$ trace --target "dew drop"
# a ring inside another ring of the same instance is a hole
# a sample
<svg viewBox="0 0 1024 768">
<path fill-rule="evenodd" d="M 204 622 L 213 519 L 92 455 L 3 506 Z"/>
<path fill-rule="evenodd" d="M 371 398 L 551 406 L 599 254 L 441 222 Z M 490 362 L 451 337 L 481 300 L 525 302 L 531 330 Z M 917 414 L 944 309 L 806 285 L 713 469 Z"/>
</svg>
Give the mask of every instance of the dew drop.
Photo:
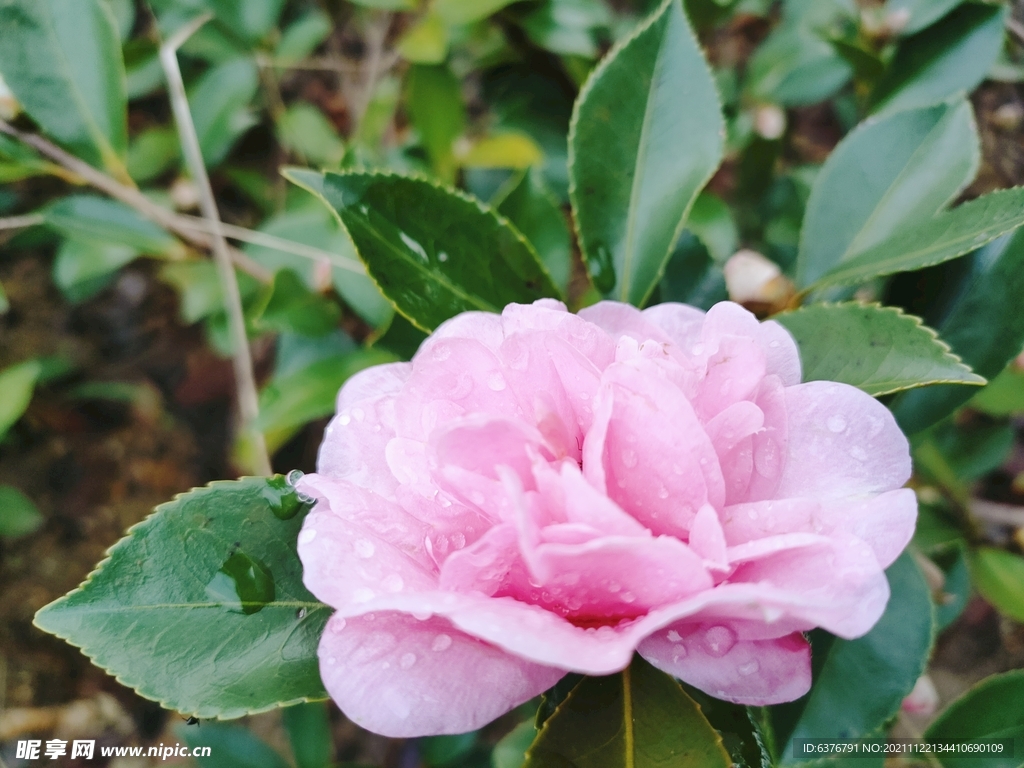
<svg viewBox="0 0 1024 768">
<path fill-rule="evenodd" d="M 232 612 L 250 615 L 258 612 L 275 598 L 275 582 L 271 571 L 265 563 L 236 549 L 226 560 L 207 585 L 205 591 L 208 598 Z"/>
<path fill-rule="evenodd" d="M 440 634 L 435 637 L 431 647 L 434 652 L 442 652 L 452 646 L 452 638 L 446 634 Z"/>
<path fill-rule="evenodd" d="M 769 347 L 773 349 L 777 348 L 780 346 L 780 342 L 776 340 L 769 343 Z"/>
<path fill-rule="evenodd" d="M 691 354 L 695 356 L 699 356 L 704 352 L 704 348 L 703 344 L 695 344 L 691 349 Z"/>
<path fill-rule="evenodd" d="M 347 413 L 343 413 L 338 417 L 338 421 L 342 426 L 346 426 L 351 423 L 351 416 Z"/>
<path fill-rule="evenodd" d="M 304 475 L 303 471 L 296 469 L 292 469 L 288 474 L 286 478 L 288 484 L 294 487 L 301 480 Z"/>
<path fill-rule="evenodd" d="M 402 655 L 400 659 L 400 667 L 403 669 L 410 669 L 416 662 L 417 658 L 414 653 L 407 653 Z"/>
<path fill-rule="evenodd" d="M 658 497 L 661 499 L 667 499 L 669 496 L 669 491 L 665 486 L 661 486 L 658 491 Z"/>
<path fill-rule="evenodd" d="M 312 528 L 304 528 L 297 538 L 298 544 L 307 544 L 312 542 L 317 537 L 317 531 Z"/>
<path fill-rule="evenodd" d="M 443 362 L 449 358 L 451 354 L 451 348 L 446 344 L 442 343 L 438 343 L 433 346 L 432 352 L 432 356 L 435 361 Z"/>
<path fill-rule="evenodd" d="M 708 653 L 715 657 L 722 657 L 732 649 L 736 642 L 736 635 L 734 631 L 727 627 L 722 625 L 717 625 L 709 628 L 705 633 L 703 641 L 704 646 Z"/>
<path fill-rule="evenodd" d="M 842 433 L 846 428 L 847 424 L 845 418 L 839 415 L 833 415 L 826 420 L 826 425 L 829 430 L 834 433 Z"/>
<path fill-rule="evenodd" d="M 437 254 L 438 261 L 443 263 L 448 261 L 449 257 L 447 253 L 442 251 Z"/>
<path fill-rule="evenodd" d="M 335 665 L 337 661 L 336 657 L 332 656 L 328 657 L 327 661 L 328 665 Z"/>
<path fill-rule="evenodd" d="M 375 592 L 371 589 L 364 587 L 355 590 L 352 595 L 353 600 L 358 603 L 368 602 L 375 597 Z M 367 619 L 369 620 L 369 615 L 367 615 Z"/>
<path fill-rule="evenodd" d="M 371 558 L 375 552 L 375 547 L 373 543 L 366 539 L 358 539 L 354 544 L 355 551 L 358 557 L 365 559 Z"/>
<path fill-rule="evenodd" d="M 430 612 L 414 612 L 411 614 L 413 618 L 419 621 L 425 621 L 431 618 L 433 614 Z"/>
<path fill-rule="evenodd" d="M 337 618 L 330 622 L 330 626 L 331 632 L 335 634 L 339 634 L 345 629 L 346 625 L 346 620 L 343 618 Z"/>
<path fill-rule="evenodd" d="M 748 676 L 756 673 L 759 669 L 759 664 L 757 660 L 752 660 L 739 666 L 738 670 L 741 675 Z"/>
<path fill-rule="evenodd" d="M 307 609 L 303 607 L 304 608 L 299 608 L 296 612 L 296 619 L 301 620 L 305 618 L 307 614 Z"/>
<path fill-rule="evenodd" d="M 761 476 L 770 478 L 775 476 L 779 472 L 780 458 L 780 452 L 777 444 L 775 440 L 768 439 L 761 443 L 755 453 L 754 458 L 755 469 Z"/>
<path fill-rule="evenodd" d="M 504 390 L 506 387 L 506 381 L 500 373 L 493 373 L 488 379 L 488 386 L 491 390 L 496 392 Z"/>
<path fill-rule="evenodd" d="M 626 449 L 621 456 L 623 464 L 628 468 L 633 468 L 637 466 L 638 462 L 638 458 L 636 452 L 631 449 Z"/>
<path fill-rule="evenodd" d="M 855 447 L 850 450 L 850 455 L 855 459 L 859 461 L 865 461 L 868 457 L 866 452 L 860 447 Z"/>
<path fill-rule="evenodd" d="M 669 641 L 673 643 L 677 643 L 681 642 L 682 638 L 680 634 L 675 630 L 669 630 L 666 635 L 666 637 Z"/>
<path fill-rule="evenodd" d="M 397 574 L 391 574 L 382 580 L 381 585 L 386 591 L 394 593 L 400 592 L 404 587 L 404 582 L 401 576 Z"/>
<path fill-rule="evenodd" d="M 461 532 L 457 532 L 451 535 L 451 540 L 452 544 L 455 549 L 461 549 L 465 546 L 466 542 L 465 536 Z"/>
</svg>

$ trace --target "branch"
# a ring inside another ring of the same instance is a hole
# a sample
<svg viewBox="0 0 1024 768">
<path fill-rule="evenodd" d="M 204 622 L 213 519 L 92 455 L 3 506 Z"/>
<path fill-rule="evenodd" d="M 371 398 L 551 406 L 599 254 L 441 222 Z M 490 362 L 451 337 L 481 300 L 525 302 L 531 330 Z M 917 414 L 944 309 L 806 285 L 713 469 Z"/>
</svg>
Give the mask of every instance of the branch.
<svg viewBox="0 0 1024 768">
<path fill-rule="evenodd" d="M 40 136 L 18 130 L 0 118 L 0 133 L 6 134 L 31 147 L 44 156 L 54 161 L 83 182 L 133 208 L 143 216 L 195 246 L 207 250 L 213 250 L 213 240 L 210 234 L 193 226 L 185 225 L 177 214 L 153 202 L 137 189 L 124 185 Z M 272 273 L 239 251 L 232 249 L 231 257 L 236 266 L 264 283 L 272 281 Z"/>
<path fill-rule="evenodd" d="M 160 60 L 166 76 L 172 109 L 177 124 L 184 157 L 198 187 L 201 209 L 212 231 L 213 251 L 221 280 L 232 339 L 234 369 L 240 414 L 245 430 L 249 433 L 255 453 L 256 472 L 270 476 L 272 469 L 263 434 L 255 425 L 259 414 L 258 396 L 241 297 L 228 245 L 191 114 L 177 58 L 177 49 L 212 16 L 206 14 L 186 25 L 160 47 Z"/>
</svg>

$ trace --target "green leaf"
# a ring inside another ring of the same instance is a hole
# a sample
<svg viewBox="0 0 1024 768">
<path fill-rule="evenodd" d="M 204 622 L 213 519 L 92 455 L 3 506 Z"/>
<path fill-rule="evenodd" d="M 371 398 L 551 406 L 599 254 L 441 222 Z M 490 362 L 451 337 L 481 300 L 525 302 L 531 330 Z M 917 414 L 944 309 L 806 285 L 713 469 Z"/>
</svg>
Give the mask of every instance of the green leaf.
<svg viewBox="0 0 1024 768">
<path fill-rule="evenodd" d="M 936 754 L 937 762 L 945 768 L 976 768 L 981 765 L 990 768 L 1019 768 L 1024 752 L 1024 670 L 1014 670 L 985 678 L 944 709 L 926 731 L 923 737 L 925 741 L 962 741 L 975 742 L 999 739 L 1014 739 L 1013 750 L 1001 756 L 986 755 L 982 758 L 948 752 Z"/>
<path fill-rule="evenodd" d="M 878 112 L 924 106 L 937 103 L 959 92 L 970 92 L 982 81 L 996 60 L 1003 43 L 1007 8 L 983 3 L 964 3 L 939 22 L 902 42 L 890 63 L 888 70 L 872 94 L 873 112 Z"/>
<path fill-rule="evenodd" d="M 544 724 L 527 754 L 526 768 L 560 768 L 571 766 L 578 768 L 652 768 L 669 765 L 675 768 L 729 768 L 731 762 L 719 735 L 710 725 L 698 706 L 675 680 L 636 656 L 631 666 L 617 675 L 585 678 Z"/>
<path fill-rule="evenodd" d="M 955 621 L 964 610 L 971 596 L 971 582 L 964 546 L 956 545 L 947 553 L 941 553 L 932 558 L 942 570 L 945 578 L 941 591 L 936 597 L 936 631 L 941 632 Z"/>
<path fill-rule="evenodd" d="M 282 709 L 282 720 L 288 735 L 297 768 L 327 768 L 331 764 L 334 751 L 327 707 L 323 702 L 311 702 Z"/>
<path fill-rule="evenodd" d="M 406 31 L 396 45 L 396 49 L 406 60 L 416 64 L 434 65 L 443 63 L 447 57 L 449 44 L 449 30 L 441 16 L 435 12 L 427 12 L 416 24 Z"/>
<path fill-rule="evenodd" d="M 576 102 L 569 139 L 570 194 L 583 252 L 598 290 L 618 300 L 642 305 L 657 283 L 695 199 L 722 158 L 724 126 L 714 82 L 697 41 L 685 17 L 680 0 L 665 0 L 656 13 L 604 59 L 592 74 Z"/>
<path fill-rule="evenodd" d="M 109 6 L 102 0 L 1 0 L 0 8 L 0 72 L 24 109 L 48 134 L 90 163 L 101 165 L 120 177 L 126 177 L 123 161 L 128 145 L 126 80 L 116 20 Z"/>
<path fill-rule="evenodd" d="M 238 138 L 256 123 L 257 119 L 250 106 L 258 91 L 259 82 L 256 64 L 250 58 L 236 58 L 217 65 L 206 72 L 189 91 L 188 95 L 194 123 L 205 162 L 209 166 L 217 165 L 228 153 Z"/>
<path fill-rule="evenodd" d="M 688 230 L 683 232 L 669 261 L 659 287 L 659 297 L 661 301 L 681 302 L 706 310 L 720 301 L 725 301 L 729 299 L 722 266 L 713 259 L 704 243 Z"/>
<path fill-rule="evenodd" d="M 729 206 L 720 198 L 709 192 L 702 192 L 695 201 L 686 224 L 686 229 L 691 232 L 703 243 L 714 260 L 722 264 L 738 251 L 739 231 Z"/>
<path fill-rule="evenodd" d="M 272 292 L 267 303 L 257 321 L 259 327 L 274 331 L 295 333 L 300 335 L 316 337 L 325 335 L 337 327 L 341 314 L 340 307 L 334 302 L 309 290 L 296 273 L 289 269 L 283 269 L 275 275 Z"/>
<path fill-rule="evenodd" d="M 1024 412 L 1024 370 L 1011 364 L 982 390 L 970 400 L 970 407 L 993 416 L 1008 416 Z"/>
<path fill-rule="evenodd" d="M 964 0 L 888 0 L 885 4 L 885 14 L 889 18 L 904 16 L 907 22 L 899 30 L 900 34 L 911 35 L 933 24 L 952 10 L 964 2 Z"/>
<path fill-rule="evenodd" d="M 318 675 L 316 648 L 330 611 L 304 589 L 295 543 L 304 515 L 282 519 L 275 515 L 298 511 L 294 491 L 276 477 L 215 483 L 179 496 L 158 508 L 109 551 L 109 555 L 79 588 L 38 611 L 35 625 L 80 647 L 91 659 L 141 695 L 160 702 L 164 707 L 199 717 L 232 718 L 300 701 L 327 697 Z"/>
<path fill-rule="evenodd" d="M 233 34 L 251 42 L 256 42 L 266 37 L 276 26 L 286 0 L 205 0 L 205 4 L 215 12 L 219 21 Z"/>
<path fill-rule="evenodd" d="M 0 538 L 11 540 L 31 534 L 40 528 L 45 521 L 33 502 L 24 494 L 16 488 L 5 485 L 0 485 Z"/>
<path fill-rule="evenodd" d="M 0 370 L 0 442 L 4 438 L 9 430 L 22 416 L 30 403 L 34 389 L 42 371 L 42 364 L 37 360 L 28 360 Z"/>
<path fill-rule="evenodd" d="M 458 760 L 466 758 L 478 741 L 479 735 L 476 731 L 467 733 L 432 736 L 419 739 L 418 745 L 420 755 L 425 765 L 434 768 L 455 764 Z"/>
<path fill-rule="evenodd" d="M 960 257 L 1021 226 L 1024 222 L 1024 187 L 996 191 L 966 203 L 932 218 L 903 228 L 890 237 L 861 251 L 856 252 L 813 284 L 812 288 L 863 282 L 872 278 L 921 269 Z"/>
<path fill-rule="evenodd" d="M 817 175 L 807 202 L 796 269 L 797 283 L 804 288 L 856 253 L 875 245 L 897 233 L 904 226 L 930 219 L 961 192 L 976 174 L 980 160 L 980 143 L 970 103 L 960 98 L 953 103 L 899 112 L 879 119 L 864 122 L 841 141 Z"/>
<path fill-rule="evenodd" d="M 288 764 L 281 756 L 262 740 L 256 737 L 250 729 L 243 726 L 212 722 L 200 723 L 198 727 L 180 727 L 176 729 L 178 735 L 193 749 L 203 747 L 209 748 L 210 752 L 208 756 L 194 762 L 208 768 L 289 768 Z"/>
<path fill-rule="evenodd" d="M 572 242 L 566 217 L 557 201 L 544 182 L 543 175 L 539 168 L 533 168 L 514 177 L 498 194 L 498 198 L 492 202 L 498 213 L 506 217 L 533 245 L 558 288 L 564 293 L 567 289 L 572 267 Z"/>
<path fill-rule="evenodd" d="M 972 551 L 968 559 L 973 582 L 983 597 L 1005 615 L 1019 622 L 1024 622 L 1024 558 L 1004 550 L 983 546 Z"/>
<path fill-rule="evenodd" d="M 280 446 L 281 435 L 286 435 L 310 421 L 328 416 L 334 412 L 337 394 L 341 387 L 351 376 L 368 367 L 396 361 L 396 357 L 388 351 L 367 349 L 330 357 L 317 361 L 298 371 L 273 380 L 260 394 L 260 414 L 256 425 L 270 437 L 276 437 L 272 442 Z"/>
<path fill-rule="evenodd" d="M 722 737 L 723 745 L 729 754 L 734 768 L 771 768 L 771 760 L 763 736 L 750 708 L 717 699 L 689 686 L 684 685 L 684 689 L 699 706 L 701 710 L 712 726 Z"/>
<path fill-rule="evenodd" d="M 72 303 L 79 303 L 93 297 L 113 281 L 118 270 L 139 256 L 139 252 L 130 246 L 117 243 L 101 242 L 89 240 L 67 239 L 60 246 L 53 264 L 52 276 L 55 284 L 67 300 Z"/>
<path fill-rule="evenodd" d="M 949 297 L 928 320 L 957 355 L 979 375 L 993 379 L 1024 347 L 1024 313 L 1019 311 L 1020 296 L 1024 294 L 1024 229 L 986 245 L 956 265 L 959 273 L 954 281 L 944 272 L 938 276 Z M 902 429 L 909 434 L 916 433 L 942 418 L 967 401 L 972 395 L 970 388 L 939 386 L 900 395 L 890 406 Z M 951 292 L 947 286 L 956 286 Z"/>
<path fill-rule="evenodd" d="M 180 145 L 177 132 L 174 128 L 159 127 L 146 130 L 135 137 L 128 150 L 127 163 L 128 174 L 137 182 L 142 183 L 151 181 L 162 175 L 173 167 L 180 158 Z"/>
<path fill-rule="evenodd" d="M 986 380 L 975 374 L 954 355 L 933 330 L 923 325 L 919 318 L 904 314 L 897 308 L 855 303 L 836 304 L 818 304 L 778 315 L 774 318 L 789 330 L 796 340 L 800 351 L 804 381 L 831 380 L 853 385 L 874 396 L 937 383 L 949 383 L 982 385 Z"/>
<path fill-rule="evenodd" d="M 2 283 L 0 283 L 0 315 L 6 314 L 9 310 L 10 306 L 9 300 L 3 287 Z"/>
<path fill-rule="evenodd" d="M 522 768 L 526 759 L 526 753 L 536 737 L 537 730 L 531 718 L 518 725 L 498 742 L 493 749 L 491 762 L 492 768 Z"/>
<path fill-rule="evenodd" d="M 333 28 L 333 23 L 330 17 L 321 10 L 314 8 L 291 23 L 284 29 L 275 49 L 275 64 L 289 65 L 297 63 L 311 54 L 326 40 Z"/>
<path fill-rule="evenodd" d="M 417 5 L 417 0 L 350 0 L 356 5 L 375 9 L 396 11 L 409 10 L 414 10 Z"/>
<path fill-rule="evenodd" d="M 507 168 L 523 170 L 543 161 L 543 153 L 539 146 L 526 134 L 519 132 L 503 132 L 484 137 L 469 146 L 463 151 L 456 153 L 457 159 L 462 166 L 468 168 Z"/>
<path fill-rule="evenodd" d="M 136 10 L 134 0 L 105 0 L 113 12 L 120 39 L 123 42 L 129 39 L 135 23 L 136 17 Z"/>
<path fill-rule="evenodd" d="M 792 741 L 797 738 L 845 740 L 869 736 L 898 711 L 900 705 L 924 670 L 933 641 L 933 609 L 928 586 L 910 554 L 905 551 L 886 572 L 891 588 L 891 596 L 881 619 L 866 635 L 854 640 L 842 640 L 818 629 L 811 633 L 813 678 L 811 692 L 794 702 L 771 707 L 771 717 L 780 765 L 801 765 L 803 761 L 793 761 Z"/>
<path fill-rule="evenodd" d="M 178 291 L 180 303 L 179 311 L 184 322 L 190 324 L 209 317 L 224 314 L 223 290 L 216 265 L 211 260 L 175 262 L 164 264 L 159 273 L 160 278 Z M 249 275 L 235 270 L 243 300 L 247 302 L 262 291 L 263 286 Z"/>
<path fill-rule="evenodd" d="M 144 254 L 172 259 L 183 259 L 188 252 L 183 244 L 154 223 L 141 217 L 135 210 L 115 200 L 89 195 L 75 195 L 60 199 L 43 211 L 48 225 L 67 237 L 82 240 L 122 245 Z"/>
<path fill-rule="evenodd" d="M 434 9 L 448 24 L 467 24 L 484 19 L 517 0 L 434 0 Z"/>
<path fill-rule="evenodd" d="M 612 18 L 607 5 L 586 0 L 548 0 L 539 7 L 531 11 L 522 19 L 521 26 L 531 40 L 540 47 L 558 54 L 584 57 L 589 60 L 597 57 L 598 49 L 595 37 L 598 32 L 610 26 Z"/>
<path fill-rule="evenodd" d="M 304 102 L 291 105 L 280 117 L 277 126 L 278 137 L 282 145 L 303 159 L 317 166 L 338 166 L 345 154 L 345 147 L 335 128 L 317 107 Z"/>
<path fill-rule="evenodd" d="M 412 124 L 419 134 L 435 172 L 442 180 L 450 181 L 454 179 L 455 168 L 453 144 L 465 129 L 466 115 L 459 82 L 446 66 L 415 65 L 411 67 L 406 79 L 407 94 L 406 105 Z"/>
<path fill-rule="evenodd" d="M 324 199 L 334 208 L 352 239 L 372 278 L 400 312 L 423 330 L 430 331 L 450 317 L 468 310 L 499 312 L 510 302 L 529 303 L 544 296 L 555 296 L 559 293 L 541 264 L 535 251 L 508 221 L 477 200 L 423 180 L 392 175 L 360 172 L 343 174 L 325 173 L 323 184 Z"/>
</svg>

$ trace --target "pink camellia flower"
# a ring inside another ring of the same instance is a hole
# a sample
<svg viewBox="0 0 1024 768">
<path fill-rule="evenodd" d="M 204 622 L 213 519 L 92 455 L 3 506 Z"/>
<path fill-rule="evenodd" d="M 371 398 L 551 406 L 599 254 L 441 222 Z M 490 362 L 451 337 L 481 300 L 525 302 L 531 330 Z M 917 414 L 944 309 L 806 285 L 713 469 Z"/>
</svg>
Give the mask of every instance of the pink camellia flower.
<svg viewBox="0 0 1024 768">
<path fill-rule="evenodd" d="M 638 653 L 660 669 L 723 700 L 756 705 L 793 700 L 810 686 L 809 646 L 801 633 L 818 626 L 847 639 L 866 633 L 880 616 L 890 594 L 884 570 L 909 542 L 916 516 L 915 494 L 901 487 L 910 475 L 909 445 L 885 406 L 850 385 L 821 381 L 802 383 L 798 350 L 786 330 L 731 303 L 719 303 L 706 314 L 686 305 L 662 304 L 644 311 L 607 301 L 572 315 L 556 300 L 528 305 L 509 305 L 501 315 L 467 312 L 441 325 L 410 362 L 369 368 L 346 383 L 321 448 L 317 474 L 305 476 L 298 488 L 318 499 L 298 538 L 306 586 L 335 610 L 319 645 L 321 675 L 327 690 L 352 721 L 380 734 L 398 737 L 471 731 L 544 691 L 569 671 L 598 675 L 618 672 Z"/>
</svg>

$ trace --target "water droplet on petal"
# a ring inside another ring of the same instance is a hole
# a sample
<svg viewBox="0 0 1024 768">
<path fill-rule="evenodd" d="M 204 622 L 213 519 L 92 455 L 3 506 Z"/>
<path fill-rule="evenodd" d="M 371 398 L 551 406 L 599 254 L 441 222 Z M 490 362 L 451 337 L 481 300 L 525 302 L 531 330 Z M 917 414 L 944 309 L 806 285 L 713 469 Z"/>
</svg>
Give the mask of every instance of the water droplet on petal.
<svg viewBox="0 0 1024 768">
<path fill-rule="evenodd" d="M 402 669 L 408 669 L 412 667 L 416 662 L 417 658 L 414 653 L 407 653 L 403 654 L 400 660 L 400 665 Z"/>
<path fill-rule="evenodd" d="M 413 618 L 419 621 L 425 621 L 432 617 L 433 613 L 429 612 L 414 612 L 411 614 Z"/>
<path fill-rule="evenodd" d="M 859 461 L 864 461 L 868 458 L 867 454 L 863 449 L 858 447 L 855 447 L 850 450 L 850 455 L 855 459 Z"/>
<path fill-rule="evenodd" d="M 342 426 L 346 426 L 351 423 L 351 416 L 347 413 L 341 413 L 338 418 L 338 423 L 342 425 Z"/>
<path fill-rule="evenodd" d="M 623 451 L 621 458 L 624 465 L 628 468 L 633 468 L 637 466 L 638 462 L 638 458 L 636 452 L 631 449 Z"/>
<path fill-rule="evenodd" d="M 703 644 L 707 652 L 714 657 L 721 657 L 725 655 L 732 649 L 736 642 L 737 638 L 735 632 L 731 629 L 722 625 L 717 625 L 709 628 L 705 633 L 703 640 Z"/>
<path fill-rule="evenodd" d="M 506 384 L 505 380 L 500 373 L 493 373 L 488 379 L 488 387 L 493 391 L 501 391 L 506 388 Z"/>
<path fill-rule="evenodd" d="M 312 528 L 304 528 L 297 538 L 298 544 L 307 544 L 312 542 L 317 537 L 317 531 Z"/>
<path fill-rule="evenodd" d="M 397 574 L 390 574 L 382 580 L 381 585 L 386 591 L 394 593 L 400 592 L 404 587 L 404 580 Z"/>
<path fill-rule="evenodd" d="M 373 543 L 366 539 L 358 539 L 354 544 L 354 549 L 356 553 L 360 558 L 367 559 L 371 558 L 375 552 L 375 547 Z"/>
<path fill-rule="evenodd" d="M 682 638 L 680 634 L 675 630 L 669 630 L 666 635 L 666 637 L 669 641 L 673 643 L 677 643 L 681 642 Z"/>
<path fill-rule="evenodd" d="M 845 418 L 839 415 L 830 416 L 826 422 L 827 428 L 834 433 L 842 433 L 846 428 L 847 424 Z"/>
<path fill-rule="evenodd" d="M 433 651 L 440 652 L 449 648 L 452 644 L 452 638 L 446 634 L 439 634 L 434 640 L 431 647 Z"/>
<path fill-rule="evenodd" d="M 452 544 L 455 549 L 461 549 L 465 546 L 466 542 L 465 536 L 461 532 L 457 532 L 451 535 L 451 540 Z"/>
<path fill-rule="evenodd" d="M 748 676 L 756 673 L 759 669 L 759 664 L 757 660 L 752 660 L 739 666 L 738 670 L 741 675 Z"/>
<path fill-rule="evenodd" d="M 658 497 L 661 499 L 667 499 L 669 496 L 669 491 L 665 486 L 661 486 L 658 491 Z"/>
<path fill-rule="evenodd" d="M 335 665 L 337 661 L 336 657 L 332 656 L 327 659 L 327 663 L 330 665 Z"/>
<path fill-rule="evenodd" d="M 335 618 L 329 624 L 331 632 L 335 634 L 339 634 L 345 629 L 346 625 L 346 620 L 343 618 Z"/>
<path fill-rule="evenodd" d="M 451 354 L 451 348 L 446 344 L 442 343 L 438 343 L 433 346 L 432 353 L 433 359 L 440 362 L 447 360 Z"/>
</svg>

